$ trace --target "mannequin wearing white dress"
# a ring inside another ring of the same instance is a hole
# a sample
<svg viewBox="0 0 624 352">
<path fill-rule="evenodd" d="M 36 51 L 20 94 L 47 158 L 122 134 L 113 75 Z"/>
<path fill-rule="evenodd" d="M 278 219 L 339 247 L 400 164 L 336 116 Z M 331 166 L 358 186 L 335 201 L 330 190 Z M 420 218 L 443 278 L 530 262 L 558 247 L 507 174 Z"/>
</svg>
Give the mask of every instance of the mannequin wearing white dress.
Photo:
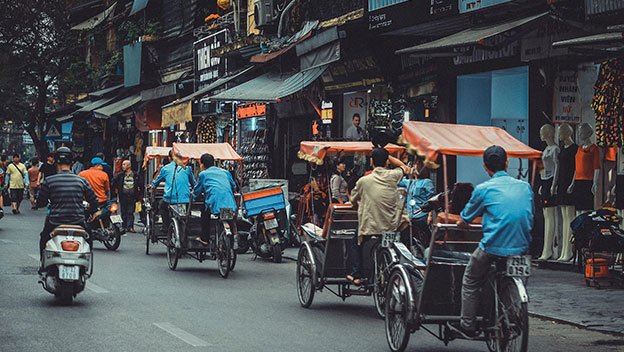
<svg viewBox="0 0 624 352">
<path fill-rule="evenodd" d="M 542 183 L 538 191 L 543 208 L 544 222 L 544 242 L 542 254 L 537 260 L 546 260 L 551 258 L 553 253 L 553 242 L 555 230 L 555 213 L 557 209 L 556 205 L 555 196 L 556 180 L 558 176 L 559 168 L 559 148 L 555 143 L 555 129 L 552 125 L 546 124 L 541 127 L 540 132 L 540 139 L 548 144 L 542 154 L 542 159 L 544 167 L 540 176 Z"/>
</svg>

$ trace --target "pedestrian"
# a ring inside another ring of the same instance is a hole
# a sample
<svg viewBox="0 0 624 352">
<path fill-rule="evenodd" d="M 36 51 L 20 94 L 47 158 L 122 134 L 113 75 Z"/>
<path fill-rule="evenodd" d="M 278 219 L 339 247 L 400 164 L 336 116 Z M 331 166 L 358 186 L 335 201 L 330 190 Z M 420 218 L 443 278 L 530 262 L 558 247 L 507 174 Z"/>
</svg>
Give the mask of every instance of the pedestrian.
<svg viewBox="0 0 624 352">
<path fill-rule="evenodd" d="M 28 181 L 28 174 L 25 165 L 20 162 L 20 156 L 16 153 L 13 157 L 13 162 L 7 166 L 7 174 L 8 178 L 5 180 L 5 184 L 9 186 L 10 195 L 13 208 L 13 214 L 20 214 L 19 210 Z"/>
<path fill-rule="evenodd" d="M 36 157 L 31 160 L 31 166 L 28 170 L 28 179 L 31 181 L 28 187 L 29 191 L 29 196 L 31 204 L 31 209 L 37 209 L 36 204 L 36 200 L 38 193 L 40 185 L 39 178 L 40 180 L 40 174 L 39 161 Z"/>
<path fill-rule="evenodd" d="M 103 167 L 103 171 L 108 175 L 109 179 L 109 181 L 112 181 L 114 175 L 112 167 L 107 163 L 104 162 L 105 163 L 101 164 Z M 102 154 L 101 152 L 96 154 L 96 157 L 100 158 L 103 161 L 105 161 L 106 160 L 103 153 Z"/>
<path fill-rule="evenodd" d="M 82 158 L 82 154 L 76 154 L 74 163 L 73 164 L 71 168 L 72 173 L 76 174 L 77 176 L 80 172 L 84 171 L 84 164 L 81 162 Z"/>
<path fill-rule="evenodd" d="M 57 172 L 54 159 L 54 154 L 52 153 L 48 153 L 46 162 L 40 167 L 40 178 L 38 179 L 39 183 L 45 178 L 56 174 Z"/>
<path fill-rule="evenodd" d="M 135 231 L 133 227 L 134 223 L 134 214 L 140 190 L 140 184 L 138 176 L 131 168 L 131 162 L 128 160 L 124 160 L 121 165 L 122 171 L 115 176 L 113 180 L 113 192 L 117 193 L 120 206 L 123 223 L 122 224 L 122 231 L 134 233 Z"/>
</svg>

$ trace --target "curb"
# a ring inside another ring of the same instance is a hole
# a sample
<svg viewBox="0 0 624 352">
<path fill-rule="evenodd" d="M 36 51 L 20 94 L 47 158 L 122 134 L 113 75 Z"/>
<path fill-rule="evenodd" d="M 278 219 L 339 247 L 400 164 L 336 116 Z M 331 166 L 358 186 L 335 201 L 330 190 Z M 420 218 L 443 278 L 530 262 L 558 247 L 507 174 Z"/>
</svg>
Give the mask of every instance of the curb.
<svg viewBox="0 0 624 352">
<path fill-rule="evenodd" d="M 599 326 L 594 326 L 586 325 L 564 319 L 554 317 L 532 312 L 529 312 L 529 316 L 540 319 L 553 321 L 562 324 L 573 326 L 582 329 L 595 331 L 611 335 L 620 337 L 624 336 L 624 331 L 619 331 L 621 332 L 611 330 L 607 330 Z"/>
</svg>

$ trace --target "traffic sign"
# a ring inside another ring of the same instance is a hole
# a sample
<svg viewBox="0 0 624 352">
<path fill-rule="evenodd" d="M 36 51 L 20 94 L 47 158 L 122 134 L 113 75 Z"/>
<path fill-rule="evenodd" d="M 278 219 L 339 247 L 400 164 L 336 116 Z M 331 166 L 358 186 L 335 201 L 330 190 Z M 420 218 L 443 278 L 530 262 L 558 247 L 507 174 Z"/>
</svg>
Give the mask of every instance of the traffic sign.
<svg viewBox="0 0 624 352">
<path fill-rule="evenodd" d="M 61 128 L 61 124 L 56 121 L 47 121 L 46 124 L 45 138 L 54 139 L 60 138 L 62 137 Z"/>
</svg>

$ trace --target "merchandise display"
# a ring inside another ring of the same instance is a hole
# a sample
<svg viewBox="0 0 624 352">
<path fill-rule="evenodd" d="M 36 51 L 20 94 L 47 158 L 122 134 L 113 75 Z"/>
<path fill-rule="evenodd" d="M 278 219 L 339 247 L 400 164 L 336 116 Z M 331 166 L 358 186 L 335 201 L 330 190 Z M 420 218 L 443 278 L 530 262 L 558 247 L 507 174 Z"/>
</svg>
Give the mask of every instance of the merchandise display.
<svg viewBox="0 0 624 352">
<path fill-rule="evenodd" d="M 614 59 L 602 63 L 600 69 L 598 77 L 594 87 L 595 94 L 591 105 L 596 115 L 596 141 L 599 146 L 606 147 L 623 145 L 624 131 L 623 127 L 624 103 L 624 61 L 621 59 Z"/>
<path fill-rule="evenodd" d="M 243 159 L 245 167 L 243 174 L 243 178 L 245 186 L 249 183 L 249 179 L 260 179 L 269 177 L 268 171 L 270 155 L 268 146 L 266 142 L 266 129 L 259 129 L 254 131 L 247 131 L 241 142 L 239 153 Z"/>
<path fill-rule="evenodd" d="M 553 184 L 559 172 L 559 159 L 560 149 L 555 143 L 555 131 L 554 126 L 548 124 L 540 127 L 540 139 L 548 144 L 542 154 L 542 160 L 544 167 L 540 178 L 541 184 L 538 191 L 543 208 L 544 222 L 544 241 L 543 250 L 539 260 L 546 260 L 551 258 L 553 254 L 554 235 L 555 229 L 556 193 Z"/>
</svg>

